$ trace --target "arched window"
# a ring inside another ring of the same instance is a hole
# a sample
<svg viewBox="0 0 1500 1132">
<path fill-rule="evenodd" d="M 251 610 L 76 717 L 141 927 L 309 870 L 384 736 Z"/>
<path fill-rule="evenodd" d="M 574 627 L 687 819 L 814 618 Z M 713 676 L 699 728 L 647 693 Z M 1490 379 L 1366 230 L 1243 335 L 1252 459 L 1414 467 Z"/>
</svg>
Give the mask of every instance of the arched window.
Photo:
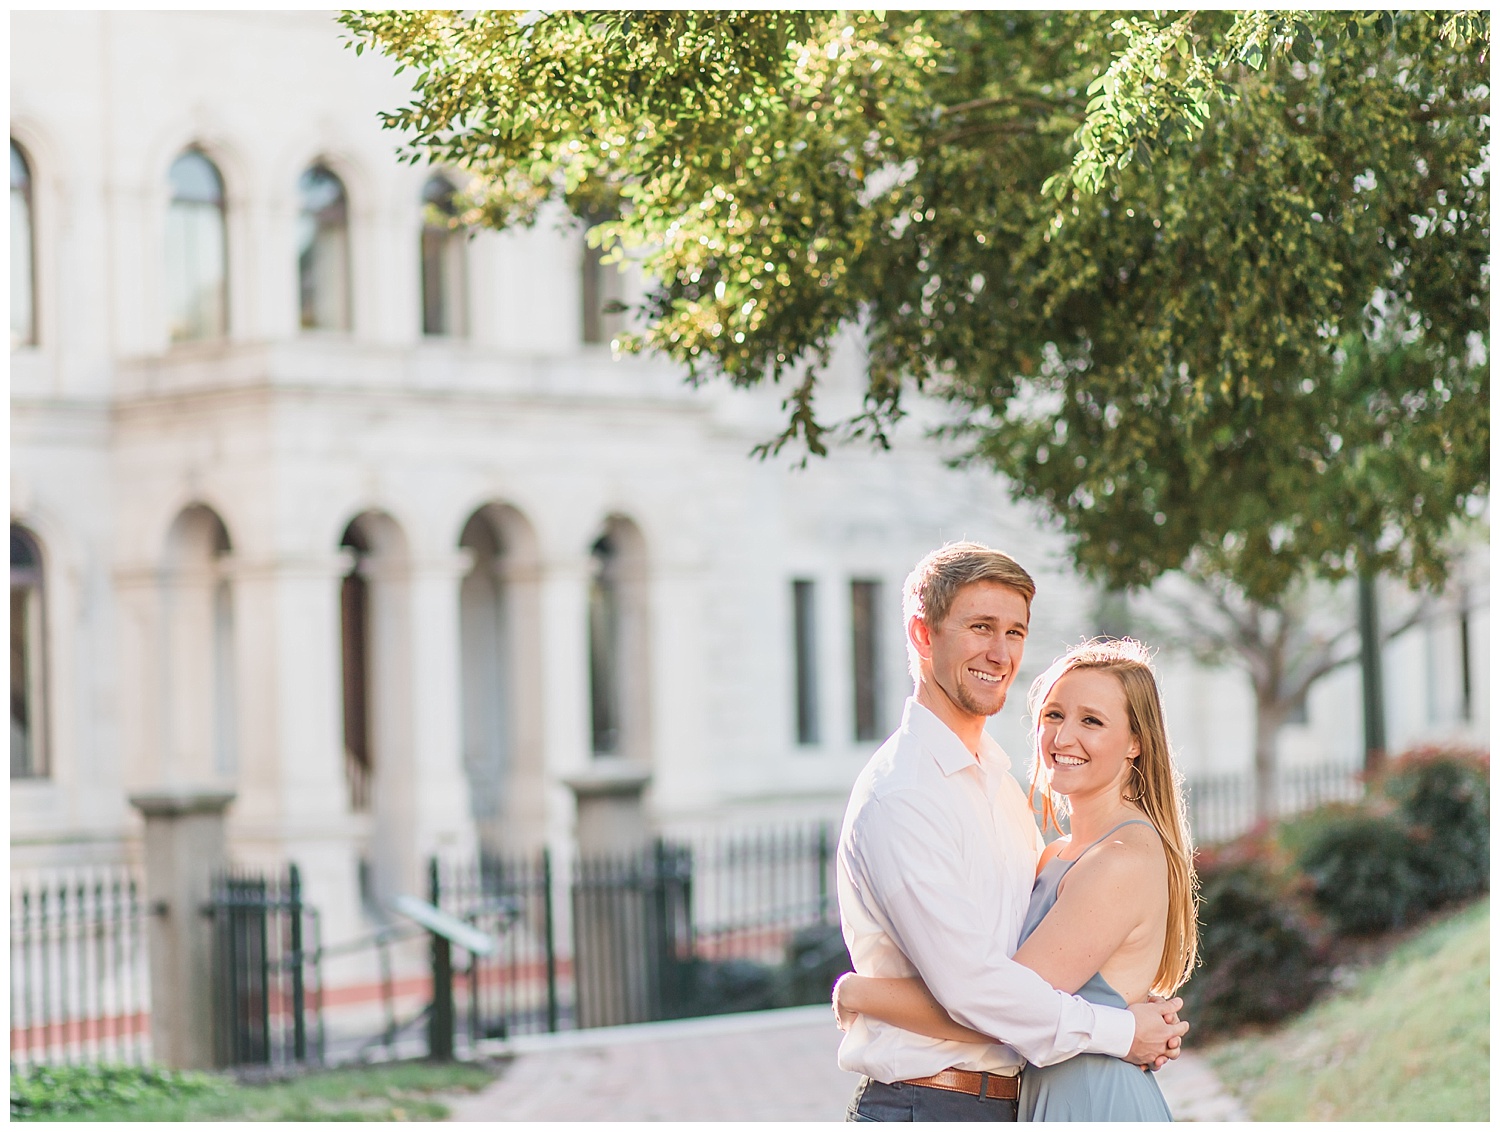
<svg viewBox="0 0 1500 1132">
<path fill-rule="evenodd" d="M 13 523 L 11 527 L 11 578 L 10 661 L 12 718 L 11 729 L 11 778 L 44 777 L 48 771 L 46 743 L 44 679 L 43 569 L 39 546 L 31 532 Z"/>
<path fill-rule="evenodd" d="M 173 341 L 222 338 L 227 328 L 226 246 L 223 182 L 214 164 L 201 152 L 191 148 L 178 157 L 168 173 L 172 192 L 166 235 L 166 280 L 170 336 Z"/>
<path fill-rule="evenodd" d="M 588 610 L 592 751 L 597 755 L 618 753 L 620 745 L 620 604 L 619 549 L 607 531 L 592 546 L 592 568 L 588 598 Z"/>
<path fill-rule="evenodd" d="M 370 603 L 369 584 L 365 575 L 372 546 L 357 520 L 347 527 L 340 546 L 352 552 L 351 568 L 342 581 L 340 590 L 343 721 L 346 779 L 348 784 L 350 807 L 355 812 L 369 811 L 373 762 L 370 738 Z"/>
<path fill-rule="evenodd" d="M 608 344 L 624 330 L 625 277 L 617 264 L 605 264 L 604 259 L 606 253 L 603 249 L 592 246 L 585 237 L 581 266 L 581 337 L 585 344 Z"/>
<path fill-rule="evenodd" d="M 651 757 L 647 599 L 647 569 L 644 539 L 638 527 L 626 517 L 610 516 L 592 547 L 587 612 L 592 752 L 598 756 L 615 756 L 643 763 Z"/>
<path fill-rule="evenodd" d="M 421 240 L 422 326 L 424 335 L 462 335 L 466 330 L 464 314 L 466 304 L 464 251 L 465 233 L 449 226 L 447 222 L 457 215 L 454 186 L 439 174 L 428 180 L 423 192 L 425 214 Z"/>
<path fill-rule="evenodd" d="M 20 147 L 12 139 L 10 148 L 11 164 L 11 266 L 10 284 L 12 325 L 12 348 L 34 344 L 36 339 L 33 203 L 30 165 Z"/>
<path fill-rule="evenodd" d="M 343 185 L 337 176 L 320 164 L 307 169 L 299 180 L 298 259 L 300 306 L 300 325 L 306 329 L 348 330 L 350 326 L 350 303 L 347 200 Z"/>
</svg>

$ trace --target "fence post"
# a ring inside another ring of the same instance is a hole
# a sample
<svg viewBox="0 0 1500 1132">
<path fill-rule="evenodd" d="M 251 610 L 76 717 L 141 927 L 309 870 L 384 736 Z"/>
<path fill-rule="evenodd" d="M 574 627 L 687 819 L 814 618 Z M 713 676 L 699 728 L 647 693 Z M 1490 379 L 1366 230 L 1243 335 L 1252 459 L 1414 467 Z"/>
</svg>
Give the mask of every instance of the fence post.
<svg viewBox="0 0 1500 1132">
<path fill-rule="evenodd" d="M 818 828 L 817 860 L 819 897 L 818 902 L 820 922 L 828 922 L 829 901 L 828 880 L 828 871 L 830 851 L 829 825 L 825 822 L 820 822 Z"/>
<path fill-rule="evenodd" d="M 652 776 L 648 768 L 626 759 L 595 759 L 584 772 L 562 780 L 575 794 L 577 809 L 576 833 L 578 856 L 573 902 L 575 1009 L 580 1028 L 648 1021 L 644 990 L 654 984 L 649 959 L 650 875 L 649 836 L 643 796 Z"/>
<path fill-rule="evenodd" d="M 300 873 L 295 862 L 288 865 L 288 893 L 290 920 L 292 1003 L 294 1034 L 294 1058 L 298 1063 L 307 1060 L 305 1013 L 304 957 L 302 918 L 303 910 L 301 895 Z"/>
<path fill-rule="evenodd" d="M 549 848 L 543 847 L 541 855 L 541 863 L 544 917 L 548 1032 L 557 1032 L 559 1021 L 554 909 L 553 902 L 551 856 Z"/>
<path fill-rule="evenodd" d="M 454 1012 L 451 945 L 449 940 L 435 932 L 430 932 L 433 1000 L 429 1020 L 429 1059 L 437 1061 L 451 1061 L 454 1054 Z M 440 907 L 441 890 L 438 859 L 434 857 L 429 860 L 429 902 L 435 907 Z"/>
<path fill-rule="evenodd" d="M 149 948 L 152 1051 L 155 1061 L 174 1068 L 211 1068 L 215 1059 L 212 919 L 206 911 L 213 875 L 228 865 L 224 813 L 236 795 L 231 791 L 188 787 L 131 795 L 130 801 L 145 817 L 145 875 L 147 906 L 151 914 L 148 932 Z"/>
</svg>

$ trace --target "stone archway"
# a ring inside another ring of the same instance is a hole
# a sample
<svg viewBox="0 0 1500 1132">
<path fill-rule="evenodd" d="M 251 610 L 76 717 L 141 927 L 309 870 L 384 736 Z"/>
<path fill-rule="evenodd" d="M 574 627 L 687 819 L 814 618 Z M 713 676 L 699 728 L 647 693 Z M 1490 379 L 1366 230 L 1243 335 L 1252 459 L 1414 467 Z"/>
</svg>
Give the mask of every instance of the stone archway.
<svg viewBox="0 0 1500 1132">
<path fill-rule="evenodd" d="M 398 891 L 416 891 L 418 865 L 406 850 L 413 822 L 411 813 L 413 766 L 410 583 L 408 540 L 395 520 L 381 511 L 365 511 L 347 523 L 339 543 L 348 563 L 339 585 L 342 726 L 347 805 L 352 814 L 370 814 L 359 866 L 362 894 L 368 903 L 378 904 Z"/>
<path fill-rule="evenodd" d="M 460 655 L 463 752 L 474 820 L 482 846 L 489 852 L 532 851 L 543 844 L 545 836 L 545 790 L 539 665 L 540 641 L 540 570 L 536 535 L 530 521 L 511 505 L 492 503 L 477 509 L 465 524 L 458 544 L 472 560 L 460 586 Z"/>
<path fill-rule="evenodd" d="M 163 774 L 167 781 L 187 782 L 232 781 L 238 776 L 238 733 L 235 658 L 234 605 L 231 572 L 231 542 L 226 526 L 213 508 L 194 502 L 180 511 L 169 528 L 160 578 L 161 607 L 159 690 Z"/>
</svg>

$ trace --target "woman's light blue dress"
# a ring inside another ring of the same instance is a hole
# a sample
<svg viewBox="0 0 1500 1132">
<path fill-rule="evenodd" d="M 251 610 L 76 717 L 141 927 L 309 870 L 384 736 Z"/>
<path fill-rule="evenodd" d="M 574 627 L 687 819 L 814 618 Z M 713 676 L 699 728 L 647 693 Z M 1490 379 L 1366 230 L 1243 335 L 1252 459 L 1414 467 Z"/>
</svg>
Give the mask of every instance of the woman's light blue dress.
<svg viewBox="0 0 1500 1132">
<path fill-rule="evenodd" d="M 1019 1119 L 1025 1121 L 1171 1121 L 1171 1114 L 1153 1074 L 1117 1058 L 1093 1054 L 1083 1054 L 1047 1067 L 1026 1066 L 1021 1078 Z M 1056 902 L 1059 884 L 1076 861 L 1124 825 L 1150 822 L 1124 822 L 1084 850 L 1075 861 L 1051 860 L 1043 867 L 1035 882 L 1019 942 L 1024 943 Z M 1081 997 L 1096 1004 L 1126 1008 L 1125 999 L 1096 973 L 1076 993 Z"/>
</svg>

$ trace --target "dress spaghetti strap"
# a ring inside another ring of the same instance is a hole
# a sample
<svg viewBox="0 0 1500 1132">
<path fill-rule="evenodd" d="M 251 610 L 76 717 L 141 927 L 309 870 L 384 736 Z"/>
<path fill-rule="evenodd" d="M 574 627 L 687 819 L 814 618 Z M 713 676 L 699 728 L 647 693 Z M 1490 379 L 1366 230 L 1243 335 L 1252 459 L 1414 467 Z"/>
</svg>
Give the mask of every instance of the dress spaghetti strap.
<svg viewBox="0 0 1500 1132">
<path fill-rule="evenodd" d="M 1129 819 L 1118 824 L 1088 846 L 1074 859 L 1061 861 L 1066 867 L 1063 871 L 1064 873 L 1096 847 L 1111 836 L 1120 829 L 1131 824 L 1145 824 L 1155 830 L 1154 826 L 1150 821 L 1143 819 Z"/>
</svg>

